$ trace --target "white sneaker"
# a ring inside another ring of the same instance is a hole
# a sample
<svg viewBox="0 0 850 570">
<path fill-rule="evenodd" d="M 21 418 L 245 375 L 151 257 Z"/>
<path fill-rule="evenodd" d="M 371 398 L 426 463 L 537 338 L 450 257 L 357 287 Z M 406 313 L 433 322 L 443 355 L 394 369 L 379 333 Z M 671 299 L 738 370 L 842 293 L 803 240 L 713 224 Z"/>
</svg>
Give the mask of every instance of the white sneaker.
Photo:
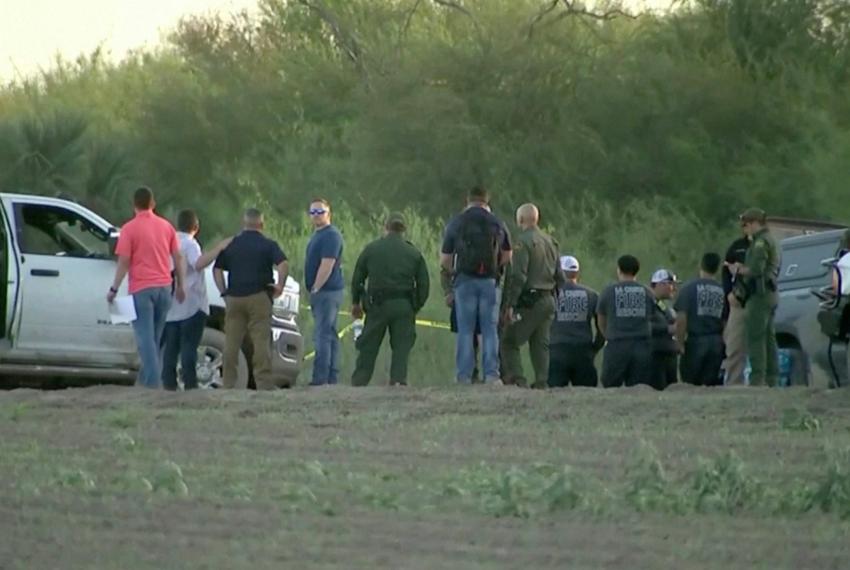
<svg viewBox="0 0 850 570">
<path fill-rule="evenodd" d="M 491 386 L 502 386 L 504 385 L 503 381 L 499 378 L 491 378 L 485 380 L 485 384 Z"/>
</svg>

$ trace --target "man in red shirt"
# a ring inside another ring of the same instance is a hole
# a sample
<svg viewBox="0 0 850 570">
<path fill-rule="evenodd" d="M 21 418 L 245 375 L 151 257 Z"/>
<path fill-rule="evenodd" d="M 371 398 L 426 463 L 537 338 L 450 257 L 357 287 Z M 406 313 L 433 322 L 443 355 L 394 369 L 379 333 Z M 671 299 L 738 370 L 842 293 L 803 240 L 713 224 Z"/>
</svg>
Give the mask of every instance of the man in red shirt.
<svg viewBox="0 0 850 570">
<path fill-rule="evenodd" d="M 134 194 L 135 217 L 123 226 L 116 248 L 118 259 L 115 277 L 107 295 L 107 302 L 112 303 L 125 276 L 129 273 L 128 291 L 133 296 L 136 318 L 132 323 L 142 366 L 138 381 L 139 385 L 149 388 L 161 387 L 161 373 L 160 344 L 172 298 L 172 266 L 176 277 L 174 296 L 181 304 L 185 298 L 184 286 L 185 266 L 174 227 L 167 221 L 154 213 L 155 202 L 153 193 L 148 187 L 140 187 Z"/>
</svg>

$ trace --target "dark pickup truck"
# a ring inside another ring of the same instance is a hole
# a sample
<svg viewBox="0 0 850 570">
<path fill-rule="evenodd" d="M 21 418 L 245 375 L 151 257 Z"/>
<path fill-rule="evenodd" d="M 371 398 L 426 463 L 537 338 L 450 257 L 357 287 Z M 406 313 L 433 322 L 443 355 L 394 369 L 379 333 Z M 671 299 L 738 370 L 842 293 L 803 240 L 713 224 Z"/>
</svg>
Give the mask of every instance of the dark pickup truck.
<svg viewBox="0 0 850 570">
<path fill-rule="evenodd" d="M 835 377 L 829 354 L 829 338 L 825 336 L 819 323 L 819 314 L 822 310 L 820 298 L 814 294 L 831 285 L 831 267 L 827 261 L 835 258 L 844 229 L 832 229 L 788 238 L 780 241 L 782 258 L 778 284 L 780 299 L 776 315 L 776 334 L 779 347 L 788 350 L 792 361 L 790 382 L 794 385 L 808 385 L 818 387 L 836 387 Z M 847 379 L 846 345 L 842 342 L 833 342 L 832 361 L 839 378 Z"/>
</svg>

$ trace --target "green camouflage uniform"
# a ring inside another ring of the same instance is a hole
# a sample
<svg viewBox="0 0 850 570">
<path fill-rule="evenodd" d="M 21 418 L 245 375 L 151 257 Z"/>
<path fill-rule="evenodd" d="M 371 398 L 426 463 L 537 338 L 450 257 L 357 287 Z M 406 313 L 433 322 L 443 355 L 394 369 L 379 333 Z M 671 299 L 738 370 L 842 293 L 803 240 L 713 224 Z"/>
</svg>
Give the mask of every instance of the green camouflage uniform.
<svg viewBox="0 0 850 570">
<path fill-rule="evenodd" d="M 385 333 L 389 330 L 392 353 L 390 376 L 391 384 L 406 384 L 409 354 L 414 345 L 416 337 L 415 326 L 416 313 L 425 305 L 429 292 L 429 276 L 425 260 L 419 250 L 398 233 L 391 232 L 367 245 L 357 260 L 352 279 L 352 300 L 355 305 L 362 305 L 366 313 L 363 332 L 356 342 L 358 353 L 356 367 L 352 377 L 352 385 L 365 386 L 370 382 L 376 361 Z"/>
<path fill-rule="evenodd" d="M 501 341 L 502 357 L 502 377 L 508 383 L 524 384 L 520 352 L 520 347 L 528 341 L 535 377 L 534 388 L 546 388 L 548 376 L 550 331 L 556 308 L 554 289 L 566 282 L 559 265 L 559 248 L 554 239 L 535 227 L 521 232 L 514 244 L 513 258 L 507 274 L 502 306 L 514 308 L 514 321 L 507 324 Z"/>
<path fill-rule="evenodd" d="M 753 234 L 752 244 L 746 254 L 745 265 L 747 269 L 746 282 L 749 293 L 745 307 L 745 323 L 747 346 L 751 369 L 750 385 L 777 385 L 779 372 L 778 355 L 774 324 L 774 315 L 778 300 L 776 285 L 780 262 L 779 249 L 777 243 L 766 227 Z"/>
</svg>

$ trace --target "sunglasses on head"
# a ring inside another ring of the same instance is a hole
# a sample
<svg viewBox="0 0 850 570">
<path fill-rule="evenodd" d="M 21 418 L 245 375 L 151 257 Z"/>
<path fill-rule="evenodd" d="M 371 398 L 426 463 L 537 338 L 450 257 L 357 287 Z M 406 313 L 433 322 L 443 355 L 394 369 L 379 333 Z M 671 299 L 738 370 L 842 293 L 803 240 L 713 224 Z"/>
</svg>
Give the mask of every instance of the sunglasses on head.
<svg viewBox="0 0 850 570">
<path fill-rule="evenodd" d="M 328 209 L 323 208 L 310 208 L 308 211 L 309 215 L 313 216 L 326 214 L 327 210 Z"/>
</svg>

